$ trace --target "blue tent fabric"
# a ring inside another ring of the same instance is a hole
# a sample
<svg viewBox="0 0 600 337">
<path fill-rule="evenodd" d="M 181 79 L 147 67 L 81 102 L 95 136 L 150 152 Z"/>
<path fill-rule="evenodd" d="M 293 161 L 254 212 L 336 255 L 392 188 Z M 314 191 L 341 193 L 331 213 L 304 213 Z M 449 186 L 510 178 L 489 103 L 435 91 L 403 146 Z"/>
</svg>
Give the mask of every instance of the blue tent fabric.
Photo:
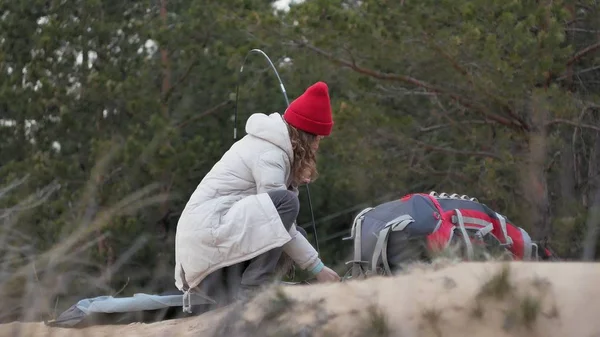
<svg viewBox="0 0 600 337">
<path fill-rule="evenodd" d="M 89 317 L 95 316 L 93 320 L 95 324 L 99 321 L 107 321 L 110 323 L 125 323 L 133 321 L 139 321 L 143 313 L 155 314 L 154 320 L 162 320 L 166 312 L 172 309 L 182 312 L 183 294 L 154 295 L 150 294 L 138 293 L 130 297 L 97 296 L 99 297 L 82 299 L 60 315 L 55 320 L 45 323 L 50 326 L 65 327 L 77 327 L 85 324 Z M 192 306 L 207 306 L 213 303 L 211 301 L 197 294 L 191 294 L 191 302 Z M 105 316 L 101 319 L 98 319 L 100 316 Z"/>
<path fill-rule="evenodd" d="M 167 307 L 182 305 L 183 295 L 166 295 L 168 296 L 152 295 L 140 293 L 133 295 L 133 297 L 117 298 L 110 296 L 101 296 L 89 299 L 80 300 L 75 306 L 86 314 L 94 312 L 109 313 L 155 310 Z M 198 304 L 208 304 L 208 301 L 201 301 L 201 303 L 195 303 Z"/>
</svg>

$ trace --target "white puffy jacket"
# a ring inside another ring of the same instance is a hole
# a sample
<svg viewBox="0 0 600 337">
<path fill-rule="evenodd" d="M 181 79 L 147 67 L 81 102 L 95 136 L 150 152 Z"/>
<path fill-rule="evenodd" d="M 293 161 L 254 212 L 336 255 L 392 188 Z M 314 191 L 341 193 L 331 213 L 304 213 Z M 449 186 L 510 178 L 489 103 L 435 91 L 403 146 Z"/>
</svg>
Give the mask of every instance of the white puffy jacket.
<svg viewBox="0 0 600 337">
<path fill-rule="evenodd" d="M 287 189 L 290 182 L 290 175 L 293 152 L 287 128 L 281 114 L 275 113 L 269 115 L 257 113 L 250 116 L 246 124 L 247 135 L 234 144 L 213 167 L 200 183 L 191 196 L 182 213 L 177 226 L 175 245 L 175 285 L 183 291 L 182 268 L 185 274 L 185 280 L 190 288 L 194 288 L 208 275 L 218 269 L 250 259 L 276 247 L 283 246 L 285 252 L 301 269 L 311 269 L 321 262 L 316 251 L 303 235 L 297 231 L 295 225 L 287 232 L 270 198 L 266 192 L 278 189 Z"/>
</svg>

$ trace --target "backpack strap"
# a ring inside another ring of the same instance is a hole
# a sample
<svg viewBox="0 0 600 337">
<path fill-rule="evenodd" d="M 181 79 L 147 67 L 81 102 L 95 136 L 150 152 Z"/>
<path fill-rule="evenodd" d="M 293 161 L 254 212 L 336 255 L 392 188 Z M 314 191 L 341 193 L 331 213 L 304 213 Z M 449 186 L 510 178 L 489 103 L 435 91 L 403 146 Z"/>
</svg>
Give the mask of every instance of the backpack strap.
<svg viewBox="0 0 600 337">
<path fill-rule="evenodd" d="M 459 230 L 460 230 L 464 240 L 467 251 L 467 259 L 471 261 L 474 255 L 472 244 L 469 237 L 465 227 L 464 220 L 462 214 L 459 209 L 455 209 L 454 211 L 456 215 L 456 220 Z"/>
<path fill-rule="evenodd" d="M 463 224 L 466 229 L 472 229 L 477 230 L 476 235 L 481 238 L 482 238 L 492 232 L 494 228 L 493 223 L 487 221 L 483 219 L 472 217 L 462 216 Z M 458 219 L 457 215 L 452 215 L 452 222 L 457 225 Z"/>
<path fill-rule="evenodd" d="M 538 243 L 533 242 L 531 243 L 532 251 L 532 259 L 538 261 L 540 260 L 540 257 L 539 248 L 537 244 Z"/>
<path fill-rule="evenodd" d="M 527 232 L 521 228 L 520 227 L 518 228 L 521 233 L 523 241 L 523 259 L 526 260 L 537 259 L 537 245 L 536 245 L 532 242 L 531 238 Z M 535 245 L 535 254 L 533 250 Z"/>
<path fill-rule="evenodd" d="M 389 236 L 390 231 L 401 231 L 405 229 L 409 224 L 414 222 L 414 220 L 410 215 L 404 214 L 392 220 L 385 224 L 384 228 L 379 232 L 378 238 L 374 249 L 372 258 L 371 263 L 371 267 L 370 274 L 376 274 L 377 270 L 377 266 L 380 256 L 382 260 L 386 274 L 392 275 L 392 273 L 388 263 L 387 256 L 387 244 Z"/>
<path fill-rule="evenodd" d="M 513 244 L 513 242 L 512 238 L 508 235 L 505 217 L 500 214 L 496 212 L 495 213 L 495 214 L 498 219 L 500 223 L 502 234 L 504 237 L 504 244 L 509 246 Z"/>
<path fill-rule="evenodd" d="M 353 224 L 351 228 L 351 233 L 350 237 L 343 238 L 342 240 L 349 240 L 354 239 L 354 257 L 352 261 L 349 261 L 345 264 L 352 263 L 352 277 L 355 278 L 359 276 L 362 272 L 361 263 L 366 263 L 361 260 L 362 252 L 362 222 L 366 213 L 373 209 L 373 207 L 368 207 L 357 214 L 354 219 Z"/>
</svg>

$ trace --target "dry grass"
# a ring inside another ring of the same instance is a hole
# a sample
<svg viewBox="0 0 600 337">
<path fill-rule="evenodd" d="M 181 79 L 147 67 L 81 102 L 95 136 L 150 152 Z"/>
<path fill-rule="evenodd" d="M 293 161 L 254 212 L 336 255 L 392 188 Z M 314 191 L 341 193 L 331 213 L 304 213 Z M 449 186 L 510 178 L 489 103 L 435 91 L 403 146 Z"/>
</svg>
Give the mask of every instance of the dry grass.
<svg viewBox="0 0 600 337">
<path fill-rule="evenodd" d="M 508 264 L 503 264 L 501 270 L 497 273 L 492 276 L 489 280 L 485 282 L 478 293 L 478 297 L 482 298 L 485 297 L 490 297 L 501 300 L 503 299 L 512 292 L 513 288 L 510 282 L 510 268 Z"/>
<path fill-rule="evenodd" d="M 436 337 L 442 337 L 442 331 L 441 327 L 442 321 L 442 310 L 435 308 L 428 308 L 423 310 L 422 314 L 422 329 L 430 329 Z"/>
<path fill-rule="evenodd" d="M 376 278 L 343 284 L 300 286 L 273 286 L 246 302 L 237 303 L 228 308 L 219 309 L 221 314 L 215 315 L 214 311 L 199 317 L 147 325 L 138 324 L 122 327 L 94 327 L 80 331 L 95 336 L 125 335 L 130 336 L 229 336 L 238 337 L 261 336 L 323 337 L 338 336 L 364 337 L 421 336 L 463 336 L 466 325 L 475 336 L 488 337 L 500 335 L 531 336 L 562 336 L 567 331 L 578 331 L 582 335 L 593 335 L 594 327 L 600 332 L 600 325 L 589 317 L 591 313 L 577 312 L 577 301 L 566 300 L 583 292 L 591 298 L 599 292 L 593 288 L 573 289 L 573 281 L 562 276 L 550 281 L 546 278 L 554 272 L 542 264 L 525 266 L 517 264 L 507 269 L 497 264 L 458 264 L 443 270 L 435 270 L 390 278 Z M 73 329 L 53 330 L 41 330 L 56 337 L 66 337 Z M 581 275 L 600 276 L 600 269 L 596 267 L 594 272 L 581 271 Z M 544 277 L 531 277 L 537 273 L 529 271 L 532 267 L 541 271 Z M 456 285 L 450 290 L 446 285 L 448 279 L 456 280 Z M 23 332 L 22 336 L 42 337 L 47 335 Z M 575 271 L 572 267 L 561 264 L 558 269 Z M 553 300 L 553 291 L 559 292 L 560 302 Z M 559 315 L 558 308 L 566 310 L 564 315 Z M 585 323 L 577 322 L 577 318 L 585 318 Z M 585 281 L 578 284 L 593 284 Z"/>
<path fill-rule="evenodd" d="M 366 308 L 366 317 L 363 318 L 361 326 L 362 326 L 362 329 L 358 329 L 358 337 L 387 337 L 392 335 L 392 331 L 390 327 L 389 322 L 388 314 L 380 307 L 374 303 L 370 303 Z"/>
<path fill-rule="evenodd" d="M 168 200 L 168 195 L 161 193 L 159 184 L 153 184 L 143 187 L 112 204 L 99 207 L 97 197 L 101 182 L 100 176 L 106 175 L 119 147 L 114 147 L 98 161 L 81 193 L 77 203 L 67 207 L 53 219 L 48 219 L 48 223 L 56 222 L 65 224 L 58 233 L 46 223 L 34 224 L 29 222 L 40 208 L 61 199 L 62 187 L 59 181 L 54 181 L 44 186 L 35 188 L 28 175 L 10 182 L 0 189 L 0 296 L 4 305 L 0 309 L 0 322 L 51 320 L 78 300 L 94 294 L 117 295 L 128 283 L 122 284 L 115 288 L 111 287 L 112 276 L 117 274 L 133 255 L 147 243 L 147 235 L 139 235 L 126 252 L 122 252 L 111 265 L 94 263 L 99 260 L 94 251 L 108 236 L 107 230 L 113 221 L 119 217 L 132 215 L 149 206 L 155 206 Z M 33 193 L 23 196 L 24 192 L 33 189 Z M 130 271 L 130 276 L 135 277 L 138 271 Z"/>
<path fill-rule="evenodd" d="M 486 311 L 495 310 L 498 308 L 493 301 L 504 304 L 500 307 L 504 314 L 504 320 L 503 329 L 507 331 L 511 331 L 519 327 L 523 327 L 529 330 L 534 329 L 538 319 L 542 313 L 543 301 L 548 299 L 551 292 L 551 284 L 548 280 L 540 278 L 535 278 L 526 282 L 522 280 L 518 282 L 513 279 L 511 269 L 509 263 L 504 263 L 498 272 L 494 274 L 485 282 L 482 285 L 475 297 L 474 303 L 471 312 L 471 316 L 480 320 L 484 318 Z M 554 304 L 550 313 L 545 316 L 552 318 L 558 317 L 558 310 Z"/>
</svg>

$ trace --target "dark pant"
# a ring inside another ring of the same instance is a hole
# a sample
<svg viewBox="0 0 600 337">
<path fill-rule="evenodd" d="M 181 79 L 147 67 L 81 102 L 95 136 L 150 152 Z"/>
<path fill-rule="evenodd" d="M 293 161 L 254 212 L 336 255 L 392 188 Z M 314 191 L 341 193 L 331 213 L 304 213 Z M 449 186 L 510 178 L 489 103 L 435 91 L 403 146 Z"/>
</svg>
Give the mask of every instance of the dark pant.
<svg viewBox="0 0 600 337">
<path fill-rule="evenodd" d="M 217 270 L 206 277 L 199 286 L 200 290 L 221 304 L 225 305 L 235 300 L 241 295 L 247 294 L 270 282 L 274 275 L 275 269 L 283 252 L 283 247 L 277 247 L 249 260 Z M 299 212 L 299 201 L 296 195 L 290 191 L 284 190 L 276 190 L 268 193 L 280 217 L 285 228 L 289 231 Z M 307 235 L 304 230 L 298 227 L 302 234 Z"/>
</svg>

